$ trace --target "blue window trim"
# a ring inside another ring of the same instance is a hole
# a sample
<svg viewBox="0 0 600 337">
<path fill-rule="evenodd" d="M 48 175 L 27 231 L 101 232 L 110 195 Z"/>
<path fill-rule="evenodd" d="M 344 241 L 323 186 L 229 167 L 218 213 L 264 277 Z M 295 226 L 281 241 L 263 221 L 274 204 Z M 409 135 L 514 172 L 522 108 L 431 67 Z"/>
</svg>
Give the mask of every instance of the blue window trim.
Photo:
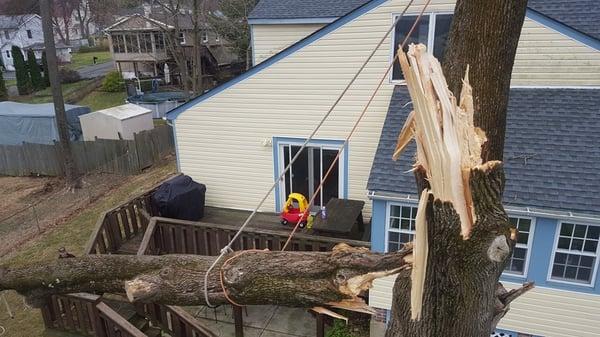
<svg viewBox="0 0 600 337">
<path fill-rule="evenodd" d="M 273 157 L 273 181 L 277 180 L 281 174 L 279 166 L 279 148 L 280 144 L 294 143 L 298 143 L 302 144 L 307 138 L 285 137 L 273 137 L 272 145 Z M 347 143 L 343 149 L 343 167 L 342 176 L 343 186 L 341 198 L 348 198 L 349 166 L 349 146 Z M 324 139 L 314 139 L 307 145 L 332 145 L 338 147 L 338 148 L 344 145 L 344 141 L 340 140 Z M 282 207 L 281 202 L 281 188 L 279 183 L 275 189 L 275 211 L 280 212 Z"/>
<path fill-rule="evenodd" d="M 346 24 L 353 21 L 359 17 L 388 1 L 389 0 L 372 0 L 359 7 L 303 39 L 248 70 L 244 73 L 183 104 L 167 113 L 167 119 L 171 120 L 175 120 L 181 113 L 219 93 L 251 77 L 274 64 L 329 34 Z"/>
<path fill-rule="evenodd" d="M 600 51 L 600 40 L 596 39 L 560 22 L 546 16 L 532 9 L 528 8 L 526 11 L 526 16 L 532 20 L 537 22 L 558 32 L 564 35 L 598 51 Z"/>
</svg>

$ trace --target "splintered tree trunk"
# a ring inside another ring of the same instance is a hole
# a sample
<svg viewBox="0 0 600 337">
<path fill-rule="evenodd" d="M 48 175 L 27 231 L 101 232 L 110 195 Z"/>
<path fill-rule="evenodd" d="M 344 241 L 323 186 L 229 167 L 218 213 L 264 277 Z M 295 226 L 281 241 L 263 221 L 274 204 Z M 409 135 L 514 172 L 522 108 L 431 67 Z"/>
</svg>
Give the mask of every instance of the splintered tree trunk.
<svg viewBox="0 0 600 337">
<path fill-rule="evenodd" d="M 513 64 L 526 8 L 526 0 L 509 1 L 497 0 L 458 0 L 456 7 L 443 67 L 449 90 L 465 104 L 463 81 L 469 67 L 467 82 L 473 85 L 473 95 L 469 104 L 473 114 L 472 123 L 483 131 L 487 139 L 482 138 L 478 162 L 462 165 L 464 199 L 443 198 L 437 193 L 430 193 L 419 211 L 424 213 L 427 231 L 425 274 L 423 281 L 420 320 L 415 320 L 411 308 L 411 291 L 414 287 L 410 278 L 398 277 L 395 285 L 391 320 L 386 337 L 435 337 L 446 336 L 479 337 L 488 336 L 508 309 L 508 304 L 517 296 L 531 288 L 531 283 L 516 291 L 507 292 L 498 282 L 514 243 L 515 234 L 502 207 L 502 194 L 504 186 L 504 175 L 501 163 L 492 161 L 502 159 L 508 98 Z M 416 183 L 424 189 L 431 188 L 431 176 L 439 177 L 443 172 L 427 172 L 417 157 Z M 403 148 L 409 137 L 400 135 L 399 147 Z M 451 184 L 456 177 L 444 175 L 443 183 Z M 436 154 L 429 151 L 421 161 L 432 160 Z M 470 219 L 472 231 L 465 230 L 465 221 Z M 438 94 L 429 92 L 429 96 L 435 99 Z M 421 143 L 419 149 L 426 153 Z M 440 133 L 444 135 L 445 129 L 441 128 Z M 470 134 L 469 139 L 477 138 Z"/>
</svg>

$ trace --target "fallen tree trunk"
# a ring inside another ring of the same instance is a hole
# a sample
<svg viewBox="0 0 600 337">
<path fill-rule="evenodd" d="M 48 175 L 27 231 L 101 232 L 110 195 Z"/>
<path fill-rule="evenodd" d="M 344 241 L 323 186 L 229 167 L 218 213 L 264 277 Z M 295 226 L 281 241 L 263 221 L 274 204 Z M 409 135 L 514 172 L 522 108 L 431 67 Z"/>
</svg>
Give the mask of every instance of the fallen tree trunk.
<svg viewBox="0 0 600 337">
<path fill-rule="evenodd" d="M 274 304 L 299 307 L 308 307 L 325 305 L 363 310 L 368 309 L 359 295 L 370 286 L 374 279 L 402 271 L 410 266 L 411 248 L 392 254 L 373 253 L 364 248 L 355 248 L 342 244 L 335 247 L 332 252 L 293 252 L 247 251 L 230 254 L 219 262 L 208 277 L 208 298 L 212 304 L 228 304 L 230 298 L 233 302 L 245 304 Z M 37 304 L 48 295 L 82 292 L 99 293 L 125 293 L 132 302 L 154 303 L 178 305 L 202 305 L 206 304 L 204 292 L 204 276 L 216 257 L 188 255 L 140 256 L 103 255 L 99 256 L 91 255 L 77 258 L 60 259 L 46 263 L 37 263 L 17 268 L 0 267 L 0 290 L 13 289 L 26 296 L 32 304 Z"/>
</svg>

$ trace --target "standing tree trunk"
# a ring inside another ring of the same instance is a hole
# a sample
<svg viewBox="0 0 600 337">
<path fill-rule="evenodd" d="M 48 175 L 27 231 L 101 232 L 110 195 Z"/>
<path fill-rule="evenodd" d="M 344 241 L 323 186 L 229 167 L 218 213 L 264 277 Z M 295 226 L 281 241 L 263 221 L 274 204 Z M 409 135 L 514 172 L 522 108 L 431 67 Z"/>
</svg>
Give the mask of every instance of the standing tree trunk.
<svg viewBox="0 0 600 337">
<path fill-rule="evenodd" d="M 63 156 L 66 181 L 69 189 L 79 188 L 80 184 L 70 144 L 70 138 L 64 102 L 58 71 L 58 64 L 53 33 L 51 15 L 51 7 L 50 0 L 41 0 L 40 5 L 47 62 L 48 66 L 48 72 L 47 76 L 49 77 L 53 98 L 62 156 Z"/>
<path fill-rule="evenodd" d="M 444 54 L 443 69 L 450 89 L 457 97 L 460 92 L 461 81 L 469 64 L 470 68 L 470 81 L 474 91 L 475 125 L 485 131 L 488 139 L 482 154 L 484 162 L 491 160 L 502 160 L 503 156 L 508 99 L 512 72 L 517 47 L 526 12 L 527 0 L 506 1 L 502 0 L 458 0 L 456 6 L 448 43 L 448 48 Z"/>
<path fill-rule="evenodd" d="M 461 220 L 456 210 L 457 204 L 439 201 L 437 194 L 430 196 L 426 203 L 425 215 L 429 240 L 426 249 L 428 253 L 424 285 L 421 321 L 411 321 L 410 279 L 398 278 L 395 285 L 391 320 L 386 337 L 433 337 L 446 336 L 479 337 L 488 336 L 505 312 L 510 301 L 498 296 L 498 281 L 514 244 L 512 239 L 514 234 L 502 206 L 502 196 L 504 185 L 504 175 L 500 162 L 491 162 L 486 166 L 472 168 L 470 177 L 464 184 L 470 186 L 474 212 L 476 220 L 469 238 L 464 241 L 461 235 Z M 460 96 L 466 71 L 469 65 L 469 80 L 473 88 L 474 125 L 482 129 L 488 138 L 481 148 L 481 162 L 501 160 L 503 155 L 507 107 L 512 69 L 526 9 L 527 0 L 506 1 L 500 0 L 458 0 L 456 7 L 443 66 L 449 88 L 456 98 Z M 420 166 L 416 171 L 417 185 L 429 187 L 423 180 L 426 175 Z"/>
</svg>

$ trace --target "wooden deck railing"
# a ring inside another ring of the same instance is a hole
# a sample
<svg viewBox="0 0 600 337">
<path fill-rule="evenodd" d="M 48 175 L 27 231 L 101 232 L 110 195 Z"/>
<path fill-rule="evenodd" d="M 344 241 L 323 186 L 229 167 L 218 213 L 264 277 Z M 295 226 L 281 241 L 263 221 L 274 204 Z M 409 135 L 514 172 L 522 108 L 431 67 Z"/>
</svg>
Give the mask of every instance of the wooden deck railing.
<svg viewBox="0 0 600 337">
<path fill-rule="evenodd" d="M 189 313 L 180 307 L 155 304 L 141 304 L 137 306 L 139 312 L 150 320 L 154 326 L 158 326 L 170 335 L 177 337 L 218 337 L 206 327 L 199 322 Z"/>
<path fill-rule="evenodd" d="M 53 328 L 74 333 L 99 337 L 111 337 L 115 336 L 130 337 L 146 337 L 146 335 L 139 330 L 107 305 L 101 301 L 101 296 L 83 293 L 78 294 L 60 295 L 51 296 L 47 302 L 42 308 L 42 314 L 46 327 Z"/>
<path fill-rule="evenodd" d="M 137 255 L 186 254 L 192 254 L 210 256 L 215 256 L 219 254 L 221 249 L 231 240 L 238 230 L 238 226 L 179 220 L 152 216 Z M 256 228 L 247 228 L 232 245 L 234 250 L 260 249 L 281 250 L 289 235 L 288 231 L 262 229 Z M 346 243 L 353 246 L 364 247 L 370 247 L 370 242 L 332 238 L 299 233 L 294 236 L 290 244 L 290 250 L 297 251 L 326 251 L 330 250 L 339 243 Z"/>
<path fill-rule="evenodd" d="M 88 254 L 103 254 L 116 253 L 123 243 L 138 235 L 143 235 L 148 224 L 149 217 L 158 213 L 152 208 L 151 197 L 156 188 L 154 188 L 134 198 L 125 203 L 105 212 L 100 216 L 95 229 L 84 251 Z"/>
</svg>

